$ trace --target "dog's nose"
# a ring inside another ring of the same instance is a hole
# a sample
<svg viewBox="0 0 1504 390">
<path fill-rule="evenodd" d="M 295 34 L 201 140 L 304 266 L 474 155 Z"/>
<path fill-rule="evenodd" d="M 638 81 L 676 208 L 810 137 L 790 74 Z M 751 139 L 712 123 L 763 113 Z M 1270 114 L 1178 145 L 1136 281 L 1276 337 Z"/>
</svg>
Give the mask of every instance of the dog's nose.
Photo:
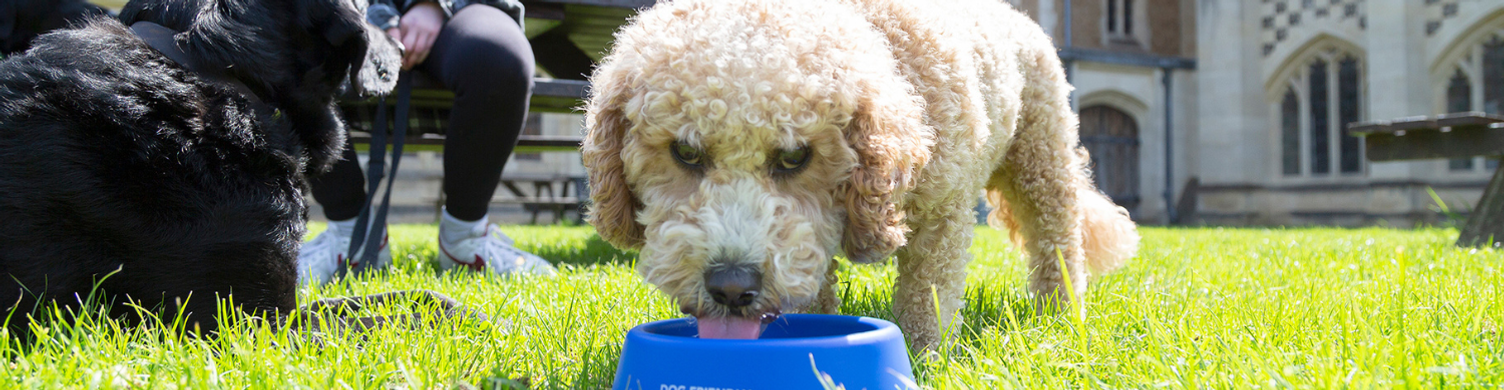
<svg viewBox="0 0 1504 390">
<path fill-rule="evenodd" d="M 704 275 L 706 289 L 715 302 L 733 308 L 738 308 L 750 305 L 758 297 L 761 280 L 761 275 L 759 271 L 741 267 L 718 267 L 706 271 Z"/>
</svg>

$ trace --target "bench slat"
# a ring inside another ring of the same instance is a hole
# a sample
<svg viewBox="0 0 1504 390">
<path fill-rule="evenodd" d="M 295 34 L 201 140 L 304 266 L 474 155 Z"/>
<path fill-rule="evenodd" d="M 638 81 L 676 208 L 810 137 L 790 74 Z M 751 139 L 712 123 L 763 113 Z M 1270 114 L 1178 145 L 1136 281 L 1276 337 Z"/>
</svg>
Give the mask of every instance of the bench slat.
<svg viewBox="0 0 1504 390">
<path fill-rule="evenodd" d="M 1420 116 L 1395 119 L 1353 123 L 1348 126 L 1346 131 L 1351 135 L 1360 136 L 1375 134 L 1395 133 L 1402 131 L 1416 131 L 1439 130 L 1446 127 L 1482 127 L 1504 122 L 1504 116 L 1477 112 L 1462 112 L 1432 116 Z"/>
<path fill-rule="evenodd" d="M 496 204 L 512 204 L 535 205 L 549 205 L 576 206 L 580 203 L 578 198 L 570 197 L 565 198 L 509 198 L 492 200 L 491 203 Z"/>
<path fill-rule="evenodd" d="M 631 8 L 635 9 L 648 7 L 654 4 L 655 0 L 524 0 L 524 4 L 532 3 L 555 4 L 565 4 L 619 8 Z"/>
<path fill-rule="evenodd" d="M 530 105 L 530 110 L 534 112 L 577 113 L 579 108 L 583 107 L 585 100 L 588 96 L 588 82 L 579 80 L 557 79 L 535 79 Z"/>
<path fill-rule="evenodd" d="M 580 137 L 537 135 L 520 135 L 513 153 L 572 152 L 579 150 L 582 138 Z M 406 137 L 405 144 L 412 145 L 429 145 L 440 146 L 444 145 L 444 137 L 432 134 Z M 370 144 L 370 134 L 363 132 L 351 132 L 350 137 L 351 142 L 357 144 Z"/>
<path fill-rule="evenodd" d="M 533 96 L 543 96 L 572 98 L 582 100 L 587 97 L 589 82 L 579 80 L 557 79 L 534 79 Z"/>
<path fill-rule="evenodd" d="M 547 79 L 535 79 L 530 110 L 536 112 L 560 112 L 569 113 L 582 106 L 588 92 L 588 82 L 575 80 Z M 514 153 L 560 152 L 577 151 L 580 145 L 581 137 L 534 135 L 520 135 Z M 448 90 L 436 89 L 414 89 L 411 103 L 414 108 L 448 108 L 452 106 L 454 94 Z M 405 142 L 411 145 L 443 145 L 444 139 L 441 134 L 410 134 Z M 368 133 L 353 130 L 350 134 L 351 141 L 358 144 L 367 144 L 371 141 Z M 375 98 L 360 102 L 349 102 L 345 104 L 367 105 L 376 106 Z M 395 105 L 394 100 L 389 98 L 388 105 Z"/>
<path fill-rule="evenodd" d="M 1504 123 L 1504 116 L 1475 112 L 1464 112 L 1431 116 L 1420 116 L 1350 124 L 1347 130 L 1349 134 L 1364 138 L 1366 154 L 1370 161 L 1393 161 L 1446 158 L 1464 158 L 1476 156 L 1493 156 L 1504 153 L 1504 131 L 1496 127 Z"/>
<path fill-rule="evenodd" d="M 1377 162 L 1445 158 L 1468 158 L 1476 156 L 1492 156 L 1504 153 L 1504 131 L 1475 126 L 1455 128 L 1449 132 L 1411 130 L 1403 135 L 1399 132 L 1371 134 L 1365 137 L 1366 153 L 1369 160 Z"/>
</svg>

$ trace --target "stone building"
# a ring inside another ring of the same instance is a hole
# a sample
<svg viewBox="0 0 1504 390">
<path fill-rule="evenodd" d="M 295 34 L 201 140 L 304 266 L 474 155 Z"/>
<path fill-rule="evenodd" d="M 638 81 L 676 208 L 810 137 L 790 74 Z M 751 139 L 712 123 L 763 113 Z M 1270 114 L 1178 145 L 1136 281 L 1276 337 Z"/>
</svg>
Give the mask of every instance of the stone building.
<svg viewBox="0 0 1504 390">
<path fill-rule="evenodd" d="M 1436 221 L 1432 190 L 1451 207 L 1466 210 L 1477 200 L 1498 161 L 1481 158 L 1370 164 L 1363 156 L 1362 140 L 1343 134 L 1346 123 L 1463 111 L 1499 113 L 1504 103 L 1504 0 L 1013 0 L 1055 36 L 1077 89 L 1074 105 L 1082 115 L 1083 144 L 1107 152 L 1093 158 L 1101 185 L 1143 222 L 1164 222 L 1173 216 L 1183 222 L 1233 225 L 1384 224 L 1399 226 Z"/>
<path fill-rule="evenodd" d="M 1194 140 L 1197 76 L 1195 72 L 1197 44 L 1195 2 L 1190 0 L 1011 0 L 1012 5 L 1033 17 L 1055 40 L 1075 90 L 1072 105 L 1081 116 L 1082 144 L 1091 151 L 1093 172 L 1100 188 L 1142 222 L 1165 222 L 1175 203 L 1172 199 L 1182 185 L 1188 164 L 1181 149 Z"/>
<path fill-rule="evenodd" d="M 1471 208 L 1498 162 L 1482 158 L 1369 164 L 1362 155 L 1361 140 L 1342 133 L 1343 123 L 1465 111 L 1499 113 L 1504 96 L 1504 1 L 1496 0 L 1273 0 L 1236 2 L 1202 2 L 1199 65 L 1198 137 L 1189 160 L 1198 162 L 1203 183 L 1198 192 L 1197 217 L 1212 223 L 1294 224 L 1315 223 L 1347 225 L 1381 223 L 1401 226 L 1434 219 L 1432 189 L 1449 205 Z"/>
</svg>

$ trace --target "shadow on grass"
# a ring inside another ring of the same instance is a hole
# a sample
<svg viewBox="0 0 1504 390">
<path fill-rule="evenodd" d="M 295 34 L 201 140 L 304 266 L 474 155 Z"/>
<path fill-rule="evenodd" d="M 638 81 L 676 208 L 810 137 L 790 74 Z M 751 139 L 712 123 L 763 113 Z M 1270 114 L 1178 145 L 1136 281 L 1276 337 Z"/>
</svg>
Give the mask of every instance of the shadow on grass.
<svg viewBox="0 0 1504 390">
<path fill-rule="evenodd" d="M 532 248 L 534 254 L 549 260 L 557 265 L 564 264 L 579 266 L 606 265 L 631 265 L 636 261 L 638 253 L 634 250 L 622 250 L 601 239 L 599 235 L 592 234 L 582 243 L 566 243 L 562 245 L 541 246 Z"/>
<path fill-rule="evenodd" d="M 1036 318 L 1054 316 L 1050 310 L 1042 311 L 1026 296 L 1002 287 L 984 285 L 968 288 L 964 298 L 966 303 L 962 311 L 966 326 L 975 331 L 994 326 L 1009 328 Z M 1067 316 L 1059 316 L 1060 320 L 1065 321 Z"/>
<path fill-rule="evenodd" d="M 965 326 L 959 329 L 963 340 L 973 339 L 976 333 L 988 328 L 997 327 L 1011 329 L 1036 319 L 1057 319 L 1065 322 L 1068 317 L 1054 315 L 1038 309 L 1032 300 L 1022 294 L 1005 287 L 985 285 L 967 287 L 964 299 L 965 304 L 960 311 Z M 892 286 L 881 283 L 857 287 L 844 281 L 837 288 L 842 301 L 840 313 L 846 315 L 870 317 L 896 322 L 896 316 L 893 311 L 891 290 Z"/>
</svg>

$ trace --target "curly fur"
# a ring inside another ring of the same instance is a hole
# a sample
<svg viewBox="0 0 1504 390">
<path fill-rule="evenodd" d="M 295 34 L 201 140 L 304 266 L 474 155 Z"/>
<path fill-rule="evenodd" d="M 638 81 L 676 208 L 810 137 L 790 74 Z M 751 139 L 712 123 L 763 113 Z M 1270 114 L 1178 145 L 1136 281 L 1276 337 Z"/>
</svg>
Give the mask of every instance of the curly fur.
<svg viewBox="0 0 1504 390">
<path fill-rule="evenodd" d="M 1138 237 L 1128 215 L 1093 188 L 1078 151 L 1077 119 L 1066 101 L 1070 90 L 1051 41 L 1031 19 L 994 0 L 949 0 L 920 4 L 895 0 L 680 0 L 660 3 L 636 16 L 616 37 L 614 48 L 596 70 L 586 116 L 588 134 L 582 151 L 594 191 L 589 218 L 606 240 L 620 247 L 641 248 L 638 272 L 696 316 L 747 316 L 800 308 L 832 312 L 837 307 L 831 258 L 839 253 L 856 262 L 877 262 L 895 254 L 899 271 L 893 308 L 913 347 L 932 347 L 960 309 L 974 221 L 971 207 L 982 190 L 997 209 L 990 219 L 1013 232 L 1031 261 L 1030 289 L 1042 303 L 1066 304 L 1062 274 L 1069 275 L 1078 293 L 1085 292 L 1087 269 L 1104 273 L 1133 255 Z M 763 274 L 760 294 L 752 305 L 734 309 L 713 302 L 705 290 L 704 270 L 725 265 L 754 269 Z M 802 147 L 812 151 L 808 164 L 791 173 L 774 168 L 780 152 Z M 669 148 L 676 142 L 704 151 L 702 165 L 677 162 Z"/>
</svg>

